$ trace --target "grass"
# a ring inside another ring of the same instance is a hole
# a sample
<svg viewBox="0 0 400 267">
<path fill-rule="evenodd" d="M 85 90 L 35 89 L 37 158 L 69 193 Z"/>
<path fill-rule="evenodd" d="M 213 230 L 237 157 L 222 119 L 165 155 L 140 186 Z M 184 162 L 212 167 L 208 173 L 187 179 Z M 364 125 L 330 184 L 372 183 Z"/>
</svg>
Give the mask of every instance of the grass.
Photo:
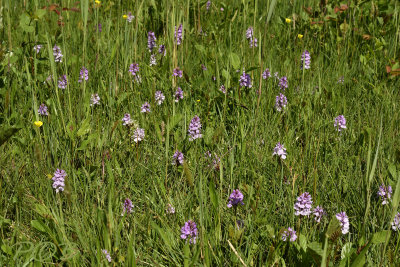
<svg viewBox="0 0 400 267">
<path fill-rule="evenodd" d="M 99 6 L 93 1 L 60 0 L 55 6 L 43 0 L 27 1 L 1 1 L 0 92 L 0 264 L 6 266 L 35 266 L 50 265 L 93 266 L 102 265 L 125 266 L 285 266 L 399 266 L 399 232 L 392 230 L 391 223 L 398 210 L 400 195 L 399 90 L 399 4 L 395 1 L 354 1 L 345 8 L 339 1 L 331 1 L 325 6 L 318 1 L 213 1 L 208 12 L 205 1 L 102 1 Z M 307 191 L 312 195 L 313 207 L 321 205 L 328 213 L 318 224 L 312 216 L 302 218 L 295 216 L 293 207 L 297 197 Z M 289 87 L 284 92 L 289 102 L 283 113 L 274 109 L 275 97 L 281 92 L 274 75 L 287 76 Z M 145 130 L 145 139 L 137 144 L 131 138 L 132 132 L 120 122 L 126 112 Z M 157 45 L 165 44 L 166 56 L 156 53 L 157 65 L 151 67 L 147 39 L 148 31 L 155 32 Z M 187 220 L 195 220 L 198 230 L 197 244 L 190 244 L 180 238 L 181 228 Z M 188 132 L 189 123 L 196 114 L 200 117 L 203 138 L 189 142 Z M 52 177 L 57 168 L 67 171 L 65 190 L 57 194 L 52 187 Z M 376 194 L 381 183 L 393 187 L 392 201 L 386 206 Z M 350 220 L 350 233 L 342 235 L 335 214 L 345 210 Z M 235 188 L 244 194 L 244 205 L 228 209 L 228 198 Z M 295 242 L 282 242 L 281 235 L 289 226 L 296 230 L 298 238 Z M 285 145 L 288 155 L 284 161 L 271 154 L 278 141 Z M 134 61 L 139 64 L 142 83 L 135 82 L 128 70 Z M 250 48 L 245 34 L 249 26 L 253 27 L 259 46 Z M 335 117 L 344 114 L 348 127 L 339 133 L 333 126 Z M 251 76 L 252 88 L 239 87 L 239 79 L 243 69 Z M 305 49 L 311 52 L 311 69 L 301 69 L 301 55 Z M 121 217 L 125 198 L 130 198 L 134 205 L 133 213 Z M 183 42 L 178 47 L 174 38 L 175 26 L 183 25 Z M 184 165 L 174 166 L 172 157 L 177 149 L 184 153 Z M 62 63 L 53 61 L 53 45 L 59 45 L 64 56 Z M 84 66 L 89 70 L 89 80 L 78 83 L 80 69 Z M 56 82 L 64 73 L 68 78 L 67 89 L 59 89 Z M 163 104 L 157 106 L 153 94 L 161 90 L 166 97 Z M 221 159 L 217 169 L 205 154 L 207 150 Z M 177 86 L 184 90 L 184 98 L 178 102 L 173 101 Z M 49 116 L 40 116 L 37 111 L 42 102 L 48 107 Z M 147 101 L 152 106 L 149 114 L 140 113 L 140 106 Z M 90 106 L 91 94 L 100 95 L 100 105 Z M 178 66 L 183 72 L 183 78 L 172 77 L 172 71 Z M 130 11 L 135 17 L 130 24 L 123 16 Z M 44 46 L 38 55 L 32 50 L 36 43 Z M 272 77 L 263 80 L 262 73 L 268 67 Z M 174 214 L 165 213 L 168 203 L 176 209 Z M 112 259 L 109 264 L 102 249 L 108 250 Z M 227 88 L 227 95 L 219 91 L 222 83 Z M 39 120 L 44 124 L 39 128 L 32 123 Z M 344 83 L 337 82 L 343 75 Z"/>
</svg>

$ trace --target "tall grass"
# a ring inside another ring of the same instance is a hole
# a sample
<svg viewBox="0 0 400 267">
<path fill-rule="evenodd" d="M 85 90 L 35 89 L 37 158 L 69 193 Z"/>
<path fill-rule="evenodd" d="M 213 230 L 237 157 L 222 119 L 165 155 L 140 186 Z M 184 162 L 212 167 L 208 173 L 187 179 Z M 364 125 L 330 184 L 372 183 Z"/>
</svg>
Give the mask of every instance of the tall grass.
<svg viewBox="0 0 400 267">
<path fill-rule="evenodd" d="M 33 266 L 50 265 L 95 266 L 99 265 L 156 266 L 320 266 L 399 266 L 399 232 L 393 231 L 391 223 L 398 212 L 400 194 L 399 93 L 399 51 L 399 5 L 396 1 L 378 2 L 365 1 L 350 3 L 347 8 L 337 1 L 331 1 L 325 6 L 319 1 L 230 1 L 214 0 L 207 11 L 207 1 L 101 1 L 101 5 L 89 0 L 74 1 L 62 0 L 55 6 L 44 0 L 28 1 L 1 1 L 0 33 L 3 40 L 0 48 L 0 266 Z M 300 218 L 294 212 L 295 199 L 304 192 L 311 192 L 314 207 L 320 204 L 327 212 L 319 224 L 312 216 Z M 283 113 L 274 109 L 275 97 L 281 92 L 273 73 L 288 77 L 289 88 L 284 91 L 289 103 Z M 138 144 L 131 139 L 132 131 L 120 122 L 126 112 L 145 130 L 145 139 Z M 166 57 L 156 51 L 157 65 L 151 66 L 147 38 L 149 30 L 155 33 L 158 45 L 165 44 Z M 180 238 L 181 228 L 187 220 L 195 220 L 198 230 L 197 244 L 190 244 Z M 65 190 L 55 194 L 51 178 L 57 167 L 67 172 Z M 189 123 L 196 114 L 201 118 L 203 138 L 188 141 Z M 334 214 L 345 210 L 350 220 L 350 233 L 343 235 Z M 393 194 L 389 205 L 382 205 L 377 193 L 381 184 L 392 186 Z M 235 188 L 244 194 L 244 205 L 228 209 L 228 198 Z M 333 125 L 335 117 L 342 114 L 347 118 L 347 128 L 339 133 Z M 271 154 L 277 142 L 284 144 L 288 154 L 285 160 Z M 297 231 L 297 241 L 282 241 L 282 234 L 289 226 Z M 301 55 L 305 49 L 311 53 L 311 69 L 301 69 Z M 245 32 L 252 25 L 259 46 L 250 48 Z M 128 70 L 131 63 L 139 63 L 141 83 L 136 82 Z M 244 71 L 251 76 L 252 88 L 239 87 L 239 79 Z M 54 61 L 53 48 L 57 43 L 64 55 L 62 64 Z M 175 30 L 181 23 L 184 29 L 182 45 L 176 45 Z M 184 153 L 184 165 L 172 165 L 176 149 Z M 131 214 L 122 213 L 125 198 L 133 200 L 134 208 Z M 79 71 L 83 66 L 89 70 L 89 80 L 79 84 Z M 68 85 L 65 90 L 58 87 L 58 80 L 65 73 L 68 77 Z M 154 93 L 161 90 L 165 96 L 165 102 L 157 106 Z M 48 107 L 49 116 L 40 116 L 37 111 L 42 102 Z M 152 106 L 149 114 L 140 113 L 140 106 L 147 101 Z M 179 86 L 184 92 L 184 98 L 176 103 L 174 94 Z M 91 94 L 100 95 L 100 105 L 90 106 Z M 182 79 L 171 75 L 177 66 L 183 71 Z M 129 12 L 135 16 L 131 23 L 122 17 Z M 271 73 L 271 78 L 263 79 L 262 74 L 267 67 Z M 44 45 L 38 55 L 32 50 L 36 44 Z M 169 203 L 176 209 L 174 214 L 166 213 Z M 111 264 L 105 258 L 104 248 L 111 254 Z M 43 127 L 37 128 L 32 122 L 43 121 Z M 213 164 L 214 154 L 220 158 L 219 164 Z M 227 93 L 221 93 L 220 86 L 225 85 Z M 204 155 L 208 150 L 212 155 L 211 159 Z M 387 73 L 387 65 L 394 71 Z"/>
</svg>

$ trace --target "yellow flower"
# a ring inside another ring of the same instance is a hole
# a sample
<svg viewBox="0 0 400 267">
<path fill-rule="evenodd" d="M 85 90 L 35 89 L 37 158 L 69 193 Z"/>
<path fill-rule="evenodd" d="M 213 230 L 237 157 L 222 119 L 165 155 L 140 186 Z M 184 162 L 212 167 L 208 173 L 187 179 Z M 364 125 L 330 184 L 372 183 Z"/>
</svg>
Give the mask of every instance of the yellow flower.
<svg viewBox="0 0 400 267">
<path fill-rule="evenodd" d="M 291 23 L 291 19 L 287 18 L 285 19 L 286 23 Z"/>
<path fill-rule="evenodd" d="M 123 15 L 123 19 L 127 19 L 128 16 L 127 15 Z"/>
<path fill-rule="evenodd" d="M 95 4 L 100 5 L 101 3 L 101 1 L 96 0 L 95 3 Z"/>
<path fill-rule="evenodd" d="M 197 102 L 200 102 L 200 99 L 198 99 Z"/>
<path fill-rule="evenodd" d="M 298 38 L 301 39 L 303 38 L 303 35 L 302 34 L 298 34 Z"/>
<path fill-rule="evenodd" d="M 34 124 L 35 126 L 40 127 L 44 124 L 43 123 L 42 121 L 35 121 Z"/>
</svg>

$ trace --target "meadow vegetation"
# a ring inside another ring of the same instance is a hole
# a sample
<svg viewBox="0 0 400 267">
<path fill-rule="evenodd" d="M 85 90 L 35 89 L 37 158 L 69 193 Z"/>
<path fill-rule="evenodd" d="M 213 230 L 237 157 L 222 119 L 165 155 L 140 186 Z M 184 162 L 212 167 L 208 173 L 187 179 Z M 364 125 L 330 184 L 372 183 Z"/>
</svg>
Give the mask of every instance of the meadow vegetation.
<svg viewBox="0 0 400 267">
<path fill-rule="evenodd" d="M 2 0 L 0 9 L 0 266 L 381 266 L 399 266 L 400 224 L 400 82 L 400 3 L 395 0 L 380 1 L 201 0 L 91 1 Z"/>
</svg>

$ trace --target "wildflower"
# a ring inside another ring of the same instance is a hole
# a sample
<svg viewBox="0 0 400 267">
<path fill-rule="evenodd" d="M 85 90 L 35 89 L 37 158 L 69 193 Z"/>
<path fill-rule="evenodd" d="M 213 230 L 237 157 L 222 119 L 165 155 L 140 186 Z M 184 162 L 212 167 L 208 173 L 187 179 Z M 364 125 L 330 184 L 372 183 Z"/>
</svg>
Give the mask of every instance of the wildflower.
<svg viewBox="0 0 400 267">
<path fill-rule="evenodd" d="M 124 201 L 123 206 L 123 214 L 125 213 L 130 214 L 132 212 L 134 205 L 133 205 L 131 200 L 128 198 L 127 197 Z"/>
<path fill-rule="evenodd" d="M 165 99 L 165 97 L 161 91 L 156 91 L 155 94 L 155 100 L 157 104 L 157 105 L 161 105 Z"/>
<path fill-rule="evenodd" d="M 98 32 L 100 32 L 101 34 L 102 30 L 102 24 L 98 23 L 97 28 Z"/>
<path fill-rule="evenodd" d="M 174 95 L 175 95 L 175 102 L 179 102 L 180 99 L 183 99 L 183 92 L 181 88 L 179 87 L 178 87 Z"/>
<path fill-rule="evenodd" d="M 343 76 L 339 77 L 337 84 L 338 83 L 339 83 L 343 84 L 344 82 L 344 76 Z"/>
<path fill-rule="evenodd" d="M 101 3 L 101 1 L 97 0 L 95 0 L 95 4 L 100 5 Z"/>
<path fill-rule="evenodd" d="M 157 48 L 156 41 L 155 33 L 151 31 L 149 31 L 148 34 L 148 48 L 151 53 L 156 46 Z"/>
<path fill-rule="evenodd" d="M 214 158 L 213 158 L 211 153 L 210 151 L 206 151 L 205 154 L 206 159 L 207 159 L 211 160 L 212 158 L 212 164 L 208 164 L 208 167 L 212 167 L 216 170 L 219 170 L 220 164 L 220 159 L 214 152 Z"/>
<path fill-rule="evenodd" d="M 129 23 L 133 22 L 131 21 L 135 18 L 134 14 L 133 16 L 131 12 L 128 12 L 128 16 L 127 14 L 126 18 Z"/>
<path fill-rule="evenodd" d="M 134 76 L 136 76 L 138 71 L 139 71 L 139 65 L 136 63 L 132 63 L 129 68 L 129 72 Z"/>
<path fill-rule="evenodd" d="M 63 89 L 65 89 L 67 87 L 68 83 L 67 77 L 66 75 L 62 75 L 58 81 L 58 88 Z"/>
<path fill-rule="evenodd" d="M 96 105 L 100 105 L 100 98 L 98 94 L 96 93 L 97 94 L 92 94 L 91 97 L 91 101 L 90 99 L 91 103 L 90 106 Z"/>
<path fill-rule="evenodd" d="M 267 79 L 267 78 L 271 77 L 271 74 L 269 69 L 267 67 L 264 72 L 262 74 L 263 79 Z"/>
<path fill-rule="evenodd" d="M 207 1 L 206 5 L 206 9 L 209 10 L 211 5 L 211 1 Z"/>
<path fill-rule="evenodd" d="M 255 47 L 259 46 L 257 44 L 257 40 L 258 42 L 257 38 L 254 38 L 250 40 L 249 41 L 250 48 Z"/>
<path fill-rule="evenodd" d="M 83 80 L 87 81 L 89 77 L 88 76 L 88 70 L 84 67 L 82 67 L 80 71 L 80 77 L 78 81 L 79 83 L 83 82 Z"/>
<path fill-rule="evenodd" d="M 201 67 L 203 71 L 206 71 L 207 69 L 207 67 L 203 64 L 201 64 Z"/>
<path fill-rule="evenodd" d="M 46 79 L 47 82 L 51 82 L 53 79 L 53 75 L 49 75 Z"/>
<path fill-rule="evenodd" d="M 41 104 L 39 107 L 38 111 L 39 115 L 46 116 L 50 115 L 48 113 L 48 109 L 46 105 L 45 104 Z"/>
<path fill-rule="evenodd" d="M 291 242 L 294 242 L 297 238 L 296 231 L 294 230 L 290 227 L 288 227 L 288 229 L 284 231 L 282 235 L 282 239 L 283 241 L 287 241 L 289 237 L 289 241 Z"/>
<path fill-rule="evenodd" d="M 301 58 L 301 68 L 302 70 L 304 65 L 304 69 L 310 69 L 311 59 L 310 53 L 306 50 L 305 50 L 302 55 Z"/>
<path fill-rule="evenodd" d="M 166 56 L 166 52 L 165 45 L 160 45 L 159 48 L 158 52 L 159 54 L 163 54 L 163 56 Z"/>
<path fill-rule="evenodd" d="M 40 45 L 35 45 L 33 49 L 38 55 L 40 51 L 43 46 L 39 44 Z"/>
<path fill-rule="evenodd" d="M 143 140 L 144 140 L 145 134 L 145 133 L 144 129 L 140 128 L 136 128 L 133 133 L 133 136 L 132 137 L 134 142 L 137 143 Z"/>
<path fill-rule="evenodd" d="M 199 33 L 204 36 L 207 36 L 207 33 L 204 31 L 203 30 L 201 26 L 200 29 Z"/>
<path fill-rule="evenodd" d="M 155 54 L 152 54 L 150 57 L 150 66 L 156 65 L 157 64 Z"/>
<path fill-rule="evenodd" d="M 175 212 L 175 208 L 170 204 L 168 204 L 166 209 L 166 213 L 169 214 L 174 214 Z"/>
<path fill-rule="evenodd" d="M 275 107 L 277 111 L 281 111 L 286 107 L 288 102 L 287 103 L 287 99 L 286 96 L 281 93 L 277 96 L 276 95 L 276 100 Z"/>
<path fill-rule="evenodd" d="M 201 130 L 202 124 L 201 126 L 200 118 L 196 115 L 191 121 L 189 127 L 188 134 L 189 132 L 189 141 L 192 141 L 199 138 L 202 138 Z"/>
<path fill-rule="evenodd" d="M 288 81 L 286 76 L 284 76 L 280 78 L 279 82 L 279 86 L 282 91 L 285 91 L 286 88 L 287 90 L 288 86 Z"/>
<path fill-rule="evenodd" d="M 123 124 L 124 126 L 128 126 L 132 124 L 133 122 L 131 119 L 130 114 L 128 113 L 126 113 L 123 118 L 123 120 L 122 118 Z"/>
<path fill-rule="evenodd" d="M 235 207 L 239 204 L 244 205 L 243 200 L 244 196 L 243 195 L 240 191 L 239 189 L 235 189 L 237 190 L 233 190 L 233 191 L 229 197 L 229 201 L 227 205 L 228 208 Z"/>
<path fill-rule="evenodd" d="M 182 24 L 180 24 L 178 28 L 175 25 L 175 31 L 174 35 L 177 45 L 180 45 L 182 42 L 182 33 L 183 29 L 182 28 Z"/>
<path fill-rule="evenodd" d="M 56 191 L 57 194 L 60 191 L 64 191 L 65 183 L 65 178 L 67 175 L 65 171 L 61 169 L 57 169 L 52 178 L 53 182 L 53 187 Z"/>
<path fill-rule="evenodd" d="M 43 125 L 43 122 L 41 121 L 36 121 L 35 120 L 34 125 L 39 128 Z"/>
<path fill-rule="evenodd" d="M 60 48 L 56 45 L 54 45 L 53 50 L 53 55 L 55 62 L 62 62 L 63 55 Z"/>
<path fill-rule="evenodd" d="M 181 229 L 181 239 L 189 239 L 189 243 L 191 244 L 195 244 L 197 239 L 198 231 L 197 226 L 195 222 L 189 219 Z"/>
<path fill-rule="evenodd" d="M 150 104 L 147 102 L 145 102 L 141 107 L 141 112 L 144 113 L 149 113 L 151 112 L 150 108 Z"/>
<path fill-rule="evenodd" d="M 278 142 L 275 147 L 272 156 L 277 155 L 282 159 L 286 159 L 287 154 L 286 152 L 286 148 L 279 142 Z"/>
<path fill-rule="evenodd" d="M 128 16 L 124 14 L 122 17 L 124 18 L 122 19 L 127 19 L 128 17 Z"/>
<path fill-rule="evenodd" d="M 212 80 L 215 81 L 216 81 L 216 77 L 214 76 L 212 76 Z"/>
<path fill-rule="evenodd" d="M 223 6 L 222 8 L 221 6 L 220 11 L 223 12 L 224 10 Z"/>
<path fill-rule="evenodd" d="M 246 32 L 246 37 L 249 41 L 250 48 L 255 47 L 257 47 L 257 40 L 258 39 L 254 38 L 254 34 L 253 27 L 249 27 Z"/>
<path fill-rule="evenodd" d="M 180 68 L 178 67 L 174 69 L 173 72 L 173 76 L 182 78 L 183 73 L 182 70 L 178 69 Z"/>
<path fill-rule="evenodd" d="M 253 27 L 249 27 L 246 31 L 246 39 L 251 39 L 253 36 Z"/>
<path fill-rule="evenodd" d="M 111 263 L 112 259 L 109 253 L 106 249 L 103 249 L 102 251 L 106 258 L 109 263 L 110 261 Z"/>
<path fill-rule="evenodd" d="M 344 116 L 342 115 L 340 115 L 335 118 L 334 127 L 338 129 L 336 130 L 340 132 L 342 129 L 346 129 L 346 120 Z"/>
<path fill-rule="evenodd" d="M 173 165 L 183 165 L 184 160 L 184 156 L 183 153 L 178 150 L 177 149 L 173 156 L 172 166 Z"/>
<path fill-rule="evenodd" d="M 304 37 L 302 34 L 298 34 L 297 36 L 300 40 L 301 39 Z"/>
<path fill-rule="evenodd" d="M 392 189 L 392 187 L 390 185 L 386 186 L 383 184 L 379 187 L 378 196 L 380 196 L 382 200 L 382 205 L 385 205 L 389 203 L 391 199 Z"/>
<path fill-rule="evenodd" d="M 312 203 L 312 199 L 311 195 L 307 192 L 305 192 L 297 198 L 297 201 L 294 206 L 296 216 L 302 215 L 303 216 L 309 216 L 311 213 Z"/>
<path fill-rule="evenodd" d="M 400 230 L 400 212 L 396 214 L 392 223 L 391 224 L 393 230 L 396 231 Z"/>
<path fill-rule="evenodd" d="M 221 85 L 219 90 L 223 93 L 226 94 L 226 89 L 224 85 Z"/>
<path fill-rule="evenodd" d="M 246 87 L 251 88 L 252 86 L 251 82 L 251 78 L 250 75 L 245 73 L 245 71 L 243 71 L 242 75 L 240 77 L 239 81 L 240 87 Z"/>
<path fill-rule="evenodd" d="M 279 79 L 279 74 L 280 73 L 276 72 L 275 71 L 274 76 L 276 79 Z"/>
<path fill-rule="evenodd" d="M 292 20 L 288 18 L 286 18 L 285 21 L 287 23 L 291 23 Z"/>
<path fill-rule="evenodd" d="M 322 207 L 318 206 L 317 207 L 313 209 L 313 214 L 315 217 L 315 221 L 319 223 L 321 219 L 326 213 Z"/>
<path fill-rule="evenodd" d="M 236 226 L 238 230 L 239 230 L 244 227 L 244 221 L 239 219 L 237 220 L 236 221 Z"/>
<path fill-rule="evenodd" d="M 349 220 L 347 214 L 346 216 L 346 212 L 341 212 L 337 214 L 336 213 L 336 218 L 340 221 L 342 234 L 347 234 L 349 231 Z"/>
<path fill-rule="evenodd" d="M 135 75 L 133 79 L 135 79 L 133 81 L 140 84 L 142 82 L 141 77 L 140 75 Z"/>
</svg>

